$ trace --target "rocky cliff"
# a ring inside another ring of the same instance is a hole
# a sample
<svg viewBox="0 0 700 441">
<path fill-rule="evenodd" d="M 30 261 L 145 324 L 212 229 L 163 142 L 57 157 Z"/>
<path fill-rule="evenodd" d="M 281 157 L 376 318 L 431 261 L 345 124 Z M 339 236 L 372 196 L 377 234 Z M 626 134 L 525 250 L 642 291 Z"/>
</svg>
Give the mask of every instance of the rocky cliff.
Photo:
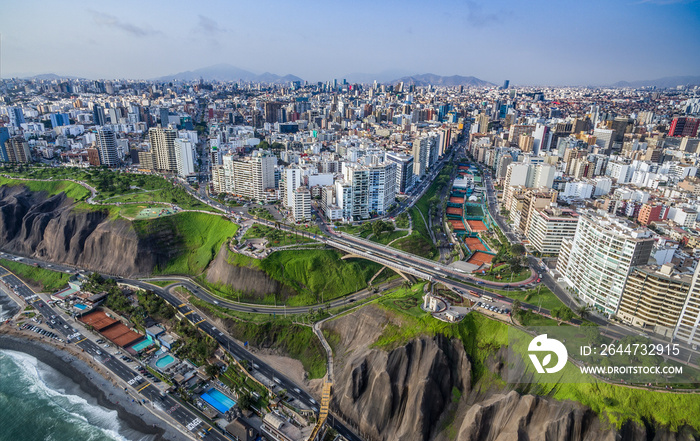
<svg viewBox="0 0 700 441">
<path fill-rule="evenodd" d="M 172 239 L 172 233 L 167 231 L 154 232 L 146 234 L 137 233 L 130 221 L 110 219 L 108 212 L 76 209 L 74 203 L 62 193 L 48 198 L 45 193 L 35 193 L 21 186 L 0 186 L 0 250 L 59 263 L 65 263 L 112 274 L 131 276 L 150 274 L 154 268 L 165 264 L 178 252 L 177 248 L 159 246 Z"/>
<path fill-rule="evenodd" d="M 618 429 L 603 421 L 589 408 L 574 402 L 563 402 L 548 398 L 521 394 L 506 385 L 491 381 L 471 383 L 471 364 L 460 339 L 451 340 L 439 335 L 434 337 L 419 337 L 388 351 L 371 347 L 386 326 L 401 326 L 396 317 L 380 308 L 371 306 L 327 323 L 323 328 L 338 338 L 334 350 L 336 376 L 331 409 L 369 441 L 381 440 L 416 441 L 440 440 L 479 441 L 571 441 L 657 440 L 670 441 L 700 439 L 694 430 L 684 427 L 677 433 L 651 423 L 642 425 L 630 422 Z M 486 367 L 496 373 L 499 363 L 492 362 Z"/>
<path fill-rule="evenodd" d="M 256 268 L 232 265 L 228 261 L 230 251 L 227 248 L 227 244 L 223 244 L 216 257 L 210 264 L 206 273 L 207 281 L 214 284 L 222 284 L 242 293 L 244 298 L 251 298 L 260 299 L 270 293 L 279 293 L 279 299 L 284 299 L 295 294 L 294 291 L 268 276 L 265 272 Z"/>
</svg>

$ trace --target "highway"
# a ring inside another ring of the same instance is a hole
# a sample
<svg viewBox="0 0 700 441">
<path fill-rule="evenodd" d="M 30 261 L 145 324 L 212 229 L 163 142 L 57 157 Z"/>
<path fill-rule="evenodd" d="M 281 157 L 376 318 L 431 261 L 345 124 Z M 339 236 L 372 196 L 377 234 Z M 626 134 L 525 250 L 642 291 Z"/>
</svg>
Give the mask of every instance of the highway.
<svg viewBox="0 0 700 441">
<path fill-rule="evenodd" d="M 113 356 L 64 319 L 64 313 L 51 307 L 18 278 L 13 275 L 8 275 L 1 278 L 20 296 L 23 297 L 28 304 L 32 304 L 43 317 L 45 322 L 52 325 L 55 331 L 63 335 L 64 340 L 69 343 L 73 343 L 87 354 L 91 355 L 95 361 L 103 365 L 123 381 L 127 383 L 135 390 L 129 393 L 137 400 L 147 400 L 143 407 L 151 406 L 151 402 L 166 411 L 172 419 L 194 434 L 204 429 L 212 427 L 204 422 L 199 416 L 187 407 L 181 405 L 179 401 L 170 395 L 161 392 L 159 388 L 142 376 L 136 369 L 140 365 L 135 362 L 129 363 Z M 206 438 L 219 441 L 230 441 L 227 437 L 214 428 Z"/>
<path fill-rule="evenodd" d="M 196 311 L 167 290 L 145 281 L 114 277 L 118 283 L 152 291 L 164 299 L 193 324 L 215 340 L 237 360 L 247 360 L 249 366 L 269 379 L 268 385 L 274 390 L 285 389 L 287 394 L 300 402 L 309 409 L 318 412 L 320 404 L 300 386 L 291 381 L 281 373 L 276 371 L 238 343 L 232 338 L 209 322 Z M 17 286 L 18 293 L 26 299 L 37 302 L 37 309 L 45 315 L 60 317 L 59 313 L 51 308 L 20 280 L 13 275 L 3 277 L 13 286 Z M 186 427 L 194 422 L 197 417 L 188 410 L 184 408 L 172 397 L 166 395 L 161 404 L 167 409 L 174 409 L 169 413 Z M 114 372 L 125 381 L 129 381 L 140 375 L 120 360 L 107 355 L 101 362 L 110 369 L 114 368 Z M 70 273 L 76 273 L 76 269 L 65 265 L 52 264 L 34 259 L 0 253 L 0 257 L 11 259 L 20 258 L 22 263 L 31 264 L 37 263 L 50 269 Z M 332 418 L 332 427 L 351 441 L 363 441 L 336 418 Z M 84 339 L 83 333 L 70 339 L 91 354 L 95 354 L 99 347 L 89 339 Z M 146 385 L 145 378 L 136 382 L 136 386 L 143 387 L 142 396 L 150 400 L 160 394 L 160 390 L 151 384 Z M 212 303 L 221 302 L 191 282 L 182 281 L 177 283 L 192 290 L 198 295 L 207 296 L 212 299 Z M 59 328 L 67 326 L 65 336 L 78 332 L 62 320 Z M 308 313 L 308 307 L 287 309 L 296 313 Z M 337 307 L 347 302 L 351 303 L 347 298 L 337 299 Z M 238 309 L 243 312 L 258 312 L 254 307 Z M 195 425 L 191 432 L 195 433 L 203 428 L 203 424 Z M 278 308 L 273 311 L 279 313 L 284 312 Z M 228 439 L 223 437 L 211 439 Z"/>
</svg>

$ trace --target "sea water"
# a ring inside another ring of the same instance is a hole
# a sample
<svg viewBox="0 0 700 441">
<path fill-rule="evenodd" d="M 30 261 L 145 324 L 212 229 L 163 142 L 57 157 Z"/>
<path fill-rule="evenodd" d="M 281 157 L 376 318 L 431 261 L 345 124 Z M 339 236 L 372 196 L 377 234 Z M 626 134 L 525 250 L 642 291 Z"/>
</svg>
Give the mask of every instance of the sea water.
<svg viewBox="0 0 700 441">
<path fill-rule="evenodd" d="M 154 435 L 146 435 L 131 429 L 118 418 L 117 412 L 100 406 L 95 398 L 81 390 L 79 385 L 69 378 L 32 356 L 19 352 L 8 350 L 0 350 L 0 441 L 29 441 L 38 440 L 65 441 L 71 440 L 92 441 L 129 440 L 150 441 L 154 439 Z"/>
</svg>

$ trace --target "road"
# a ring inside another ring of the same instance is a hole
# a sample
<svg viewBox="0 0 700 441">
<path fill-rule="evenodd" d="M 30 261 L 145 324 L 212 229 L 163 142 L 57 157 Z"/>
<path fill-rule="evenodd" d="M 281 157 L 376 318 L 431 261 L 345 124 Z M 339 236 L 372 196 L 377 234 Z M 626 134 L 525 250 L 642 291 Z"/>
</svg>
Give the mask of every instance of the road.
<svg viewBox="0 0 700 441">
<path fill-rule="evenodd" d="M 144 281 L 118 277 L 114 277 L 117 282 L 152 291 L 165 300 L 184 316 L 195 326 L 214 339 L 237 360 L 247 360 L 248 365 L 269 379 L 269 384 L 274 390 L 285 389 L 287 394 L 300 402 L 309 409 L 318 412 L 320 406 L 313 397 L 292 381 L 269 366 L 221 330 L 217 328 L 184 302 L 167 290 Z M 10 284 L 17 287 L 18 293 L 30 301 L 35 300 L 41 304 L 36 308 L 44 314 L 55 315 L 59 319 L 59 314 L 41 300 L 37 300 L 38 296 L 20 280 L 13 275 L 9 275 Z M 111 369 L 115 368 L 115 373 L 125 381 L 133 380 L 139 374 L 115 357 L 109 357 L 102 363 Z M 163 406 L 171 404 L 178 406 L 171 413 L 179 423 L 191 424 L 195 419 L 190 417 L 192 413 L 181 407 L 173 398 L 168 396 L 171 401 L 164 401 Z M 22 258 L 22 262 L 29 264 L 37 263 L 50 269 L 71 273 L 75 273 L 77 269 L 64 265 L 51 264 L 34 259 Z M 335 418 L 332 418 L 333 428 L 351 441 L 363 441 L 359 437 Z M 81 341 L 77 345 L 93 355 L 100 347 L 88 339 L 83 339 L 83 333 L 80 337 L 74 336 L 71 341 Z M 142 390 L 144 398 L 151 399 L 149 395 L 160 394 L 160 390 L 150 383 Z M 197 288 L 192 282 L 177 282 L 183 286 Z M 255 312 L 251 306 L 246 309 L 237 309 L 243 312 Z M 1 253 L 2 258 L 15 258 L 20 257 Z M 198 295 L 211 295 L 198 287 Z M 338 306 L 342 306 L 347 299 L 338 299 Z M 76 333 L 69 325 L 65 330 L 70 333 Z M 57 327 L 62 329 L 69 324 L 62 322 Z M 195 433 L 204 426 L 196 425 L 193 431 Z M 308 312 L 308 307 L 304 307 L 302 313 Z M 143 387 L 141 382 L 137 382 L 138 387 Z M 277 313 L 282 312 L 276 308 Z"/>
<path fill-rule="evenodd" d="M 166 411 L 172 419 L 194 434 L 212 427 L 206 423 L 192 410 L 184 406 L 175 398 L 168 394 L 162 393 L 160 389 L 139 373 L 136 369 L 139 365 L 135 362 L 128 363 L 107 353 L 106 349 L 96 343 L 84 333 L 75 328 L 73 324 L 64 319 L 64 313 L 50 306 L 19 279 L 13 275 L 3 276 L 4 281 L 14 289 L 15 293 L 24 298 L 28 304 L 32 304 L 43 317 L 45 322 L 51 324 L 56 332 L 60 333 L 68 343 L 73 343 L 87 354 L 91 355 L 95 361 L 103 365 L 119 378 L 128 384 L 135 390 L 130 393 L 137 400 L 147 400 L 146 407 L 152 402 Z M 209 439 L 220 441 L 231 441 L 216 428 L 208 434 Z"/>
</svg>

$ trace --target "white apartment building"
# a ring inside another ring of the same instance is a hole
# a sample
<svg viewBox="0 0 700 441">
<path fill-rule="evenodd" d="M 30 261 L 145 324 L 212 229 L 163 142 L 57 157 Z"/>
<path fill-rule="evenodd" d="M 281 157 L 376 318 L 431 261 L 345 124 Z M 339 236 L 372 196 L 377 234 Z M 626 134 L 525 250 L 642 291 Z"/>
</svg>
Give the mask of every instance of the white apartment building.
<svg viewBox="0 0 700 441">
<path fill-rule="evenodd" d="M 674 339 L 680 340 L 682 342 L 691 345 L 700 345 L 700 332 L 697 331 L 700 324 L 700 264 L 698 264 L 693 275 L 688 295 L 681 311 L 680 316 L 673 334 Z"/>
<path fill-rule="evenodd" d="M 194 144 L 189 139 L 177 138 L 174 142 L 176 164 L 178 175 L 184 177 L 195 173 L 194 164 Z"/>
<path fill-rule="evenodd" d="M 573 238 L 577 228 L 579 216 L 574 210 L 553 207 L 535 211 L 532 216 L 527 236 L 531 244 L 541 255 L 546 256 L 558 255 L 560 251 L 563 238 Z"/>
<path fill-rule="evenodd" d="M 311 194 L 309 189 L 305 186 L 301 186 L 293 189 L 293 203 L 291 207 L 292 216 L 295 222 L 302 222 L 311 220 Z"/>
<path fill-rule="evenodd" d="M 632 267 L 647 264 L 654 244 L 650 231 L 645 228 L 639 228 L 634 224 L 624 219 L 605 214 L 599 214 L 589 210 L 581 213 L 574 238 L 563 238 L 557 269 L 571 289 L 587 303 L 604 313 L 613 314 L 617 311 L 627 277 Z"/>
</svg>

